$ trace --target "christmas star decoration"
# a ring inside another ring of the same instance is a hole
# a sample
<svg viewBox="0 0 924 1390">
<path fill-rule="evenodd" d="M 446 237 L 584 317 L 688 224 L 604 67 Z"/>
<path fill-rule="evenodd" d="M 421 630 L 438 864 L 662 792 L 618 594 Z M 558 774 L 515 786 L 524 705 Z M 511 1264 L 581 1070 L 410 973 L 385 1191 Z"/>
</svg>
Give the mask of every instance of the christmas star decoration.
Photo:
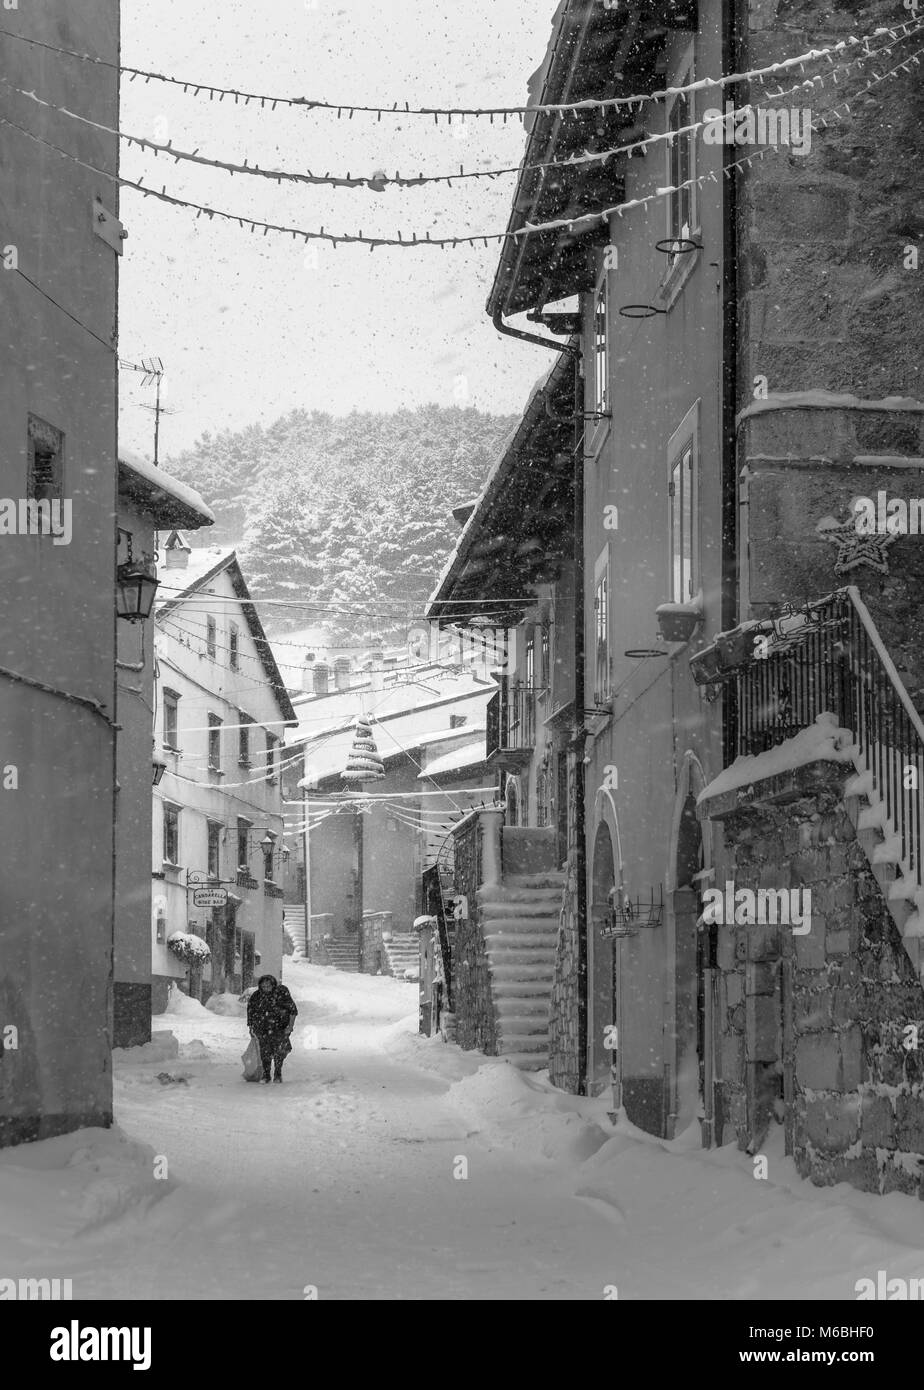
<svg viewBox="0 0 924 1390">
<path fill-rule="evenodd" d="M 888 533 L 873 533 L 867 534 L 858 532 L 856 517 L 839 524 L 833 517 L 826 517 L 816 525 L 816 531 L 822 539 L 838 547 L 833 570 L 837 574 L 844 574 L 863 565 L 867 565 L 881 573 L 888 573 L 887 547 L 894 543 L 896 536 Z"/>
</svg>

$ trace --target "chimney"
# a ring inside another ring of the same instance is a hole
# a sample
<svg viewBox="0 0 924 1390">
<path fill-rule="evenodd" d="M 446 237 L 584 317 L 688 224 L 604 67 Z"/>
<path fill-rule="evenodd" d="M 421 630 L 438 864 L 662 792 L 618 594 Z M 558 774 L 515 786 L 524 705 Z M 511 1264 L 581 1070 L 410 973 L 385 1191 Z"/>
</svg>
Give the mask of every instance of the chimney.
<svg viewBox="0 0 924 1390">
<path fill-rule="evenodd" d="M 315 652 L 306 652 L 302 671 L 301 684 L 302 692 L 308 694 L 314 694 L 314 688 L 313 674 L 316 657 Z"/>
<path fill-rule="evenodd" d="M 173 531 L 166 541 L 165 548 L 165 565 L 167 569 L 173 569 L 186 568 L 191 551 L 191 547 L 179 531 Z"/>
</svg>

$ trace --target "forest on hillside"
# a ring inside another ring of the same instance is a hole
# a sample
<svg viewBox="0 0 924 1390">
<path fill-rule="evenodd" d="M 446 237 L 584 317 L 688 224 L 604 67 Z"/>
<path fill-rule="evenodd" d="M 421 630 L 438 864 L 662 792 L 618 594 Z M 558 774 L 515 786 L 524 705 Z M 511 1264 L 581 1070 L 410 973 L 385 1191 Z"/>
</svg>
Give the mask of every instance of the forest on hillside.
<svg viewBox="0 0 924 1390">
<path fill-rule="evenodd" d="M 299 606 L 263 614 L 274 631 L 324 621 L 336 641 L 365 641 L 378 632 L 386 639 L 403 631 L 407 615 L 419 615 L 460 529 L 450 508 L 475 497 L 515 420 L 468 408 L 428 405 L 389 414 L 357 412 L 344 416 L 296 409 L 270 425 L 202 435 L 192 448 L 163 461 L 167 471 L 196 488 L 216 513 L 216 525 L 195 538 L 193 544 L 235 545 L 251 592 L 257 598 L 298 601 Z"/>
</svg>

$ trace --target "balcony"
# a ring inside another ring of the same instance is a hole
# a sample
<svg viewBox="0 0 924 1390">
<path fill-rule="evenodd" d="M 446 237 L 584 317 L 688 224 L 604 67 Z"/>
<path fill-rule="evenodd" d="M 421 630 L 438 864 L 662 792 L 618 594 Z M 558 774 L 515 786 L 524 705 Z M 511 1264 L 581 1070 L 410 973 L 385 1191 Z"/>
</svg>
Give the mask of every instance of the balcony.
<svg viewBox="0 0 924 1390">
<path fill-rule="evenodd" d="M 489 702 L 487 709 L 486 760 L 500 767 L 521 768 L 529 762 L 535 746 L 536 732 L 536 702 L 539 691 L 535 688 L 503 680 L 498 691 Z"/>
</svg>

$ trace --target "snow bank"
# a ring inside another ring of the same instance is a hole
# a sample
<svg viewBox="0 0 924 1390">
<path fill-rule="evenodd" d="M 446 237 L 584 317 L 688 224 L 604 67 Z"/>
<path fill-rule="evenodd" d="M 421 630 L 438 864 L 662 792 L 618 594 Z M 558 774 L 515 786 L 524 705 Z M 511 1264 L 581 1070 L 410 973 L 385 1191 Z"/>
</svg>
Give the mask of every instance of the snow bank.
<svg viewBox="0 0 924 1390">
<path fill-rule="evenodd" d="M 208 1016 L 208 1009 L 197 1000 L 191 998 L 172 985 L 169 992 L 165 1014 L 188 1018 Z"/>
<path fill-rule="evenodd" d="M 246 1004 L 241 1003 L 239 996 L 232 993 L 222 993 L 220 994 L 211 994 L 205 1006 L 205 1010 L 217 1015 L 235 1017 L 246 1017 Z"/>
<path fill-rule="evenodd" d="M 698 804 L 708 799 L 819 760 L 830 760 L 847 763 L 853 763 L 854 734 L 849 730 L 839 727 L 835 716 L 829 712 L 822 712 L 817 716 L 814 724 L 793 737 L 757 755 L 741 755 L 702 790 L 697 798 Z"/>
<path fill-rule="evenodd" d="M 179 1055 L 179 1043 L 173 1032 L 167 1029 L 160 1029 L 152 1040 L 144 1044 L 128 1048 L 117 1048 L 112 1051 L 113 1065 L 160 1062 L 176 1059 Z"/>
</svg>

